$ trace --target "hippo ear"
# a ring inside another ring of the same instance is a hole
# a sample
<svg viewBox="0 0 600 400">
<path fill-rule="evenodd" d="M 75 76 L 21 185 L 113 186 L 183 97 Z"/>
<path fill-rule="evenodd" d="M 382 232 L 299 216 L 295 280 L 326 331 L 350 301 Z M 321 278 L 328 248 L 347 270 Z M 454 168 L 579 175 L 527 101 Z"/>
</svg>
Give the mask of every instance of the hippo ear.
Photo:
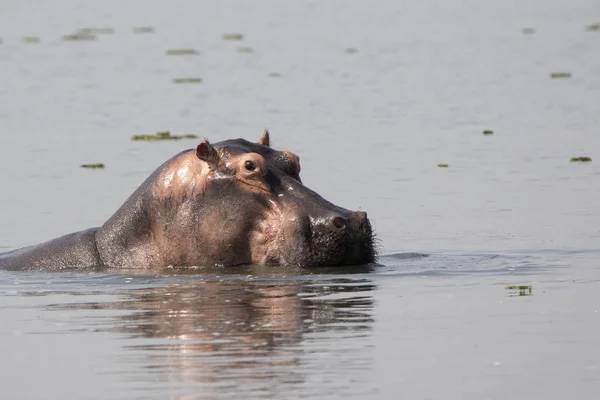
<svg viewBox="0 0 600 400">
<path fill-rule="evenodd" d="M 269 147 L 270 145 L 270 140 L 269 133 L 267 129 L 266 128 L 262 136 L 258 141 L 258 144 L 263 145 Z"/>
<path fill-rule="evenodd" d="M 208 165 L 211 171 L 216 169 L 218 165 L 220 160 L 220 156 L 216 149 L 207 141 L 209 140 L 205 140 L 197 146 L 196 153 L 197 157 L 201 160 L 205 161 Z"/>
</svg>

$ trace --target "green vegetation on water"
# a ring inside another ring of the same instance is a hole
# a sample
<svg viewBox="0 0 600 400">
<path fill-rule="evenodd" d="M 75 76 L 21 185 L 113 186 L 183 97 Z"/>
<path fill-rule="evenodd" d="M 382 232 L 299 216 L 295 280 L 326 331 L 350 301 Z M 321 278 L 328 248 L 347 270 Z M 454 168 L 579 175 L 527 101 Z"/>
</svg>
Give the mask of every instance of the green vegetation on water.
<svg viewBox="0 0 600 400">
<path fill-rule="evenodd" d="M 570 158 L 570 162 L 590 162 L 592 161 L 591 157 L 586 156 L 583 156 L 579 157 L 572 157 Z"/>
<path fill-rule="evenodd" d="M 183 48 L 181 49 L 168 49 L 166 52 L 167 55 L 194 55 L 199 53 L 194 49 L 188 48 Z"/>
<path fill-rule="evenodd" d="M 243 34 L 237 33 L 226 33 L 222 35 L 223 40 L 243 40 L 244 38 Z"/>
<path fill-rule="evenodd" d="M 507 290 L 532 290 L 532 286 L 530 285 L 511 285 L 504 288 Z"/>
<path fill-rule="evenodd" d="M 196 78 L 190 77 L 188 78 L 177 78 L 173 79 L 173 83 L 181 84 L 182 83 L 201 83 L 202 81 L 202 79 L 200 78 Z"/>
<path fill-rule="evenodd" d="M 40 43 L 41 39 L 39 37 L 35 36 L 26 36 L 22 38 L 22 42 L 25 43 Z"/>
<path fill-rule="evenodd" d="M 94 169 L 104 169 L 105 165 L 102 163 L 96 163 L 92 164 L 84 164 L 80 166 L 81 168 Z"/>
<path fill-rule="evenodd" d="M 81 33 L 85 33 L 91 35 L 100 35 L 111 34 L 115 33 L 113 28 L 84 28 L 79 31 Z"/>
<path fill-rule="evenodd" d="M 449 164 L 437 164 L 437 167 L 440 168 L 448 168 L 449 166 Z"/>
<path fill-rule="evenodd" d="M 155 31 L 153 27 L 137 27 L 133 29 L 133 32 L 137 34 L 148 33 L 152 33 Z"/>
<path fill-rule="evenodd" d="M 554 72 L 556 73 L 551 73 L 550 76 L 552 79 L 563 78 L 569 78 L 571 77 L 571 73 L 567 72 Z"/>
<path fill-rule="evenodd" d="M 253 53 L 254 50 L 250 47 L 247 47 L 241 46 L 237 48 L 237 51 L 240 53 Z"/>
<path fill-rule="evenodd" d="M 199 136 L 192 134 L 176 135 L 172 135 L 168 130 L 163 132 L 158 132 L 154 135 L 136 135 L 132 136 L 131 140 L 136 141 L 151 141 L 170 140 L 193 139 L 197 139 Z"/>
<path fill-rule="evenodd" d="M 96 40 L 96 36 L 93 34 L 86 32 L 85 33 L 83 30 L 78 32 L 71 34 L 63 36 L 63 40 L 70 41 L 91 41 Z"/>
<path fill-rule="evenodd" d="M 483 135 L 492 135 L 494 132 L 491 130 L 483 130 Z"/>
<path fill-rule="evenodd" d="M 585 27 L 586 32 L 587 31 L 594 32 L 600 32 L 600 23 L 595 23 L 597 24 L 592 24 Z"/>
<path fill-rule="evenodd" d="M 530 285 L 509 285 L 511 286 L 506 286 L 505 289 L 511 291 L 516 291 L 516 293 L 512 293 L 508 295 L 512 296 L 528 296 L 532 295 L 532 286 Z"/>
</svg>

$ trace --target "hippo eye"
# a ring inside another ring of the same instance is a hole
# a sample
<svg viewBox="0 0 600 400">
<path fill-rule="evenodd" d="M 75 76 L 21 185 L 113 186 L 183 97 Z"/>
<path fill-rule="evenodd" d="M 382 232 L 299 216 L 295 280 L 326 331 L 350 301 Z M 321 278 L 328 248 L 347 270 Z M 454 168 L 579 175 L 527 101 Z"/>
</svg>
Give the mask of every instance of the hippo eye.
<svg viewBox="0 0 600 400">
<path fill-rule="evenodd" d="M 256 168 L 255 164 L 251 161 L 246 161 L 244 165 L 245 169 L 249 171 L 254 171 Z"/>
</svg>

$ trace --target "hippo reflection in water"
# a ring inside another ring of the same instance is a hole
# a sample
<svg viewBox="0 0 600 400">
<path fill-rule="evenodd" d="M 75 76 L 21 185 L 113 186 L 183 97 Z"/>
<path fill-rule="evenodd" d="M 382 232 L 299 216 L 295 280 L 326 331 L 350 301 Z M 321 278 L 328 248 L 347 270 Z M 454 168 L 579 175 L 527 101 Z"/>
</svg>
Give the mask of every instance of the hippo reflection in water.
<svg viewBox="0 0 600 400">
<path fill-rule="evenodd" d="M 299 390 L 309 382 L 308 378 L 315 372 L 312 362 L 322 361 L 322 354 L 310 354 L 315 345 L 345 340 L 344 351 L 336 348 L 352 371 L 346 371 L 341 374 L 358 373 L 357 366 L 363 366 L 365 349 L 355 345 L 372 334 L 374 319 L 374 292 L 377 288 L 372 281 L 362 278 L 331 279 L 321 280 L 281 280 L 227 279 L 227 269 L 219 280 L 192 280 L 166 286 L 117 289 L 118 298 L 86 298 L 81 301 L 49 305 L 49 310 L 89 315 L 82 323 L 97 331 L 118 333 L 125 341 L 122 347 L 126 357 L 141 361 L 123 371 L 123 378 L 143 376 L 146 382 L 205 383 L 190 399 L 218 398 L 224 387 L 241 388 L 245 393 L 260 394 L 251 398 L 286 398 L 289 392 L 296 398 Z M 97 311 L 114 317 L 98 321 L 94 316 Z M 81 327 L 78 323 L 70 327 L 78 332 Z M 116 315 L 104 311 L 119 311 Z M 319 339 L 315 342 L 315 331 Z"/>
<path fill-rule="evenodd" d="M 376 260 L 372 228 L 365 212 L 354 212 L 334 205 L 303 185 L 299 175 L 300 169 L 299 157 L 292 152 L 275 150 L 270 147 L 269 135 L 267 130 L 256 144 L 243 139 L 228 140 L 213 144 L 205 140 L 194 150 L 184 151 L 167 161 L 148 177 L 113 216 L 100 227 L 71 234 L 37 245 L 0 254 L 0 268 L 13 270 L 58 269 L 93 267 L 130 268 L 153 268 L 216 265 L 229 266 L 245 264 L 306 266 L 330 266 L 367 264 Z"/>
</svg>

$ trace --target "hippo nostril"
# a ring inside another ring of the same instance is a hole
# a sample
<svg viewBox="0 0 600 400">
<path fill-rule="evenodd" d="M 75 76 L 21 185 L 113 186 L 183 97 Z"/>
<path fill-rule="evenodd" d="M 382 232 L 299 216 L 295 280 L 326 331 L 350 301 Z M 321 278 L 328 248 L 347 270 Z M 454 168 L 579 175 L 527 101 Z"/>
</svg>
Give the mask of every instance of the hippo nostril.
<svg viewBox="0 0 600 400">
<path fill-rule="evenodd" d="M 347 224 L 347 220 L 344 218 L 340 216 L 336 216 L 331 218 L 331 222 L 336 228 L 341 229 L 345 228 Z"/>
<path fill-rule="evenodd" d="M 364 226 L 369 224 L 369 219 L 368 221 L 367 213 L 363 211 L 356 211 L 351 213 L 349 217 L 350 223 L 353 228 L 359 229 Z"/>
</svg>

